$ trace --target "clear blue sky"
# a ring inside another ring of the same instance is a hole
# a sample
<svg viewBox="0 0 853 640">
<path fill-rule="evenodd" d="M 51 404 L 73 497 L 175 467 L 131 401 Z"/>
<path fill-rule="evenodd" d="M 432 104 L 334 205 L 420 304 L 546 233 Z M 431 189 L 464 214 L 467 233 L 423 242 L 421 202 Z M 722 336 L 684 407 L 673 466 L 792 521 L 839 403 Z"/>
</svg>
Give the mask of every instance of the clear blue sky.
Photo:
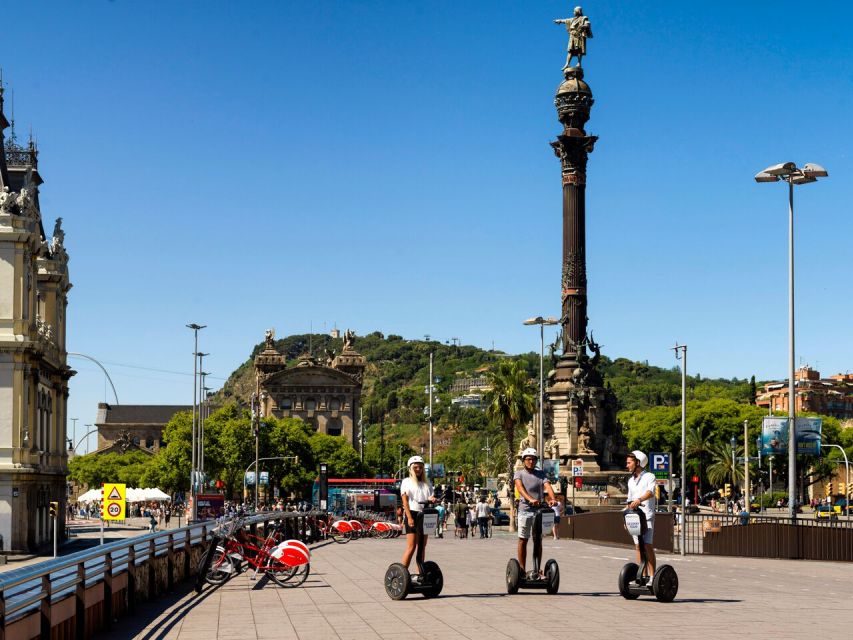
<svg viewBox="0 0 853 640">
<path fill-rule="evenodd" d="M 48 230 L 56 216 L 64 217 L 72 280 L 67 345 L 107 363 L 123 403 L 190 403 L 191 387 L 192 364 L 190 322 L 206 324 L 201 344 L 217 387 L 271 326 L 281 335 L 333 327 L 449 339 L 516 352 L 538 349 L 538 333 L 520 322 L 532 314 L 559 314 L 561 196 L 559 166 L 547 143 L 560 131 L 552 101 L 565 55 L 566 33 L 550 20 L 572 14 L 569 2 L 91 2 L 15 3 L 4 7 L 0 59 L 13 99 L 19 137 L 32 125 L 41 149 L 42 204 Z M 584 66 L 596 99 L 588 131 L 601 137 L 590 159 L 587 195 L 590 327 L 606 353 L 673 367 L 672 343 L 688 343 L 690 370 L 708 376 L 781 378 L 787 359 L 787 235 L 785 186 L 754 184 L 752 174 L 770 164 L 786 161 L 822 163 L 831 178 L 797 189 L 797 358 L 829 374 L 853 368 L 850 268 L 853 81 L 852 8 L 842 1 L 806 8 L 800 3 L 591 2 L 583 4 L 595 31 Z M 92 364 L 73 359 L 70 410 L 80 436 L 106 396 L 104 378 Z"/>
</svg>

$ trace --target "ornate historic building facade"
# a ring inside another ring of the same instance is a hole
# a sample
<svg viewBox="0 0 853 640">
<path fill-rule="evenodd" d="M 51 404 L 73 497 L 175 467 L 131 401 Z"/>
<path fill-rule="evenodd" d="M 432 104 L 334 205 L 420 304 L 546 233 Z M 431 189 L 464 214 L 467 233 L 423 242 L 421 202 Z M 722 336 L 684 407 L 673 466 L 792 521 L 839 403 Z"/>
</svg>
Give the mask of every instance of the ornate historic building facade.
<svg viewBox="0 0 853 640">
<path fill-rule="evenodd" d="M 66 434 L 68 381 L 73 374 L 66 361 L 66 313 L 68 293 L 71 287 L 61 219 L 57 217 L 51 239 L 46 236 L 39 201 L 39 188 L 42 182 L 38 169 L 38 151 L 31 140 L 26 148 L 18 145 L 13 135 L 4 141 L 4 131 L 9 125 L 3 113 L 3 90 L 0 86 L 0 260 L 0 543 L 5 552 L 33 550 L 53 539 L 48 505 L 53 500 L 61 503 L 58 532 L 64 531 L 67 464 Z"/>
<path fill-rule="evenodd" d="M 344 345 L 340 354 L 327 353 L 325 363 L 307 355 L 300 356 L 295 366 L 287 367 L 284 356 L 275 348 L 273 332 L 268 331 L 264 350 L 254 358 L 260 397 L 261 416 L 296 417 L 312 425 L 315 431 L 326 434 L 343 436 L 356 447 L 358 435 L 357 429 L 365 358 L 354 350 L 354 333 L 347 331 L 344 335 Z"/>
<path fill-rule="evenodd" d="M 175 414 L 181 411 L 192 411 L 192 406 L 170 405 L 110 405 L 106 403 L 99 403 L 97 417 L 95 425 L 98 431 L 97 453 L 121 452 L 137 448 L 152 454 L 156 453 L 161 449 L 163 428 Z"/>
</svg>

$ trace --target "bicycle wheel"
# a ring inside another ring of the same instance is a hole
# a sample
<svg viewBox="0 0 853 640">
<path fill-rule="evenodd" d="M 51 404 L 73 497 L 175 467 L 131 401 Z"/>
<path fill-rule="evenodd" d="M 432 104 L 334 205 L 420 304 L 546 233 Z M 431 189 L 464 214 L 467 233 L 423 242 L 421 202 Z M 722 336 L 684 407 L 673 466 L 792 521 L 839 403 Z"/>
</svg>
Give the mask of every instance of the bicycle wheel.
<svg viewBox="0 0 853 640">
<path fill-rule="evenodd" d="M 284 567 L 280 570 L 274 569 L 267 572 L 271 579 L 277 584 L 282 587 L 290 588 L 299 586 L 303 584 L 307 578 L 310 572 L 310 563 L 305 564 L 292 567 Z"/>
<path fill-rule="evenodd" d="M 212 585 L 218 586 L 224 583 L 236 572 L 232 560 L 226 552 L 226 548 L 218 544 L 214 551 L 209 568 L 205 574 L 205 581 Z"/>
</svg>

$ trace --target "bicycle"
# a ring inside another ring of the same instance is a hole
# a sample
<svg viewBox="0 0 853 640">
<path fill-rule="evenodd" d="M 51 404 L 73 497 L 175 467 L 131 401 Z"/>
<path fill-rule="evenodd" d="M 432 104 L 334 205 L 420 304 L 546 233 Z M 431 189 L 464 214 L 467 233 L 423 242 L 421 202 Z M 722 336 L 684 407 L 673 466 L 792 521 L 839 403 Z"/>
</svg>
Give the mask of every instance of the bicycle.
<svg viewBox="0 0 853 640">
<path fill-rule="evenodd" d="M 245 532 L 244 522 L 238 519 L 224 525 L 220 533 L 223 537 L 221 543 L 216 546 L 209 569 L 204 578 L 211 584 L 220 585 L 236 573 L 242 571 L 242 560 L 255 569 L 253 579 L 262 571 L 281 587 L 295 587 L 304 583 L 310 572 L 310 552 L 305 544 L 297 540 L 284 540 L 280 527 L 274 526 L 264 538 Z"/>
</svg>

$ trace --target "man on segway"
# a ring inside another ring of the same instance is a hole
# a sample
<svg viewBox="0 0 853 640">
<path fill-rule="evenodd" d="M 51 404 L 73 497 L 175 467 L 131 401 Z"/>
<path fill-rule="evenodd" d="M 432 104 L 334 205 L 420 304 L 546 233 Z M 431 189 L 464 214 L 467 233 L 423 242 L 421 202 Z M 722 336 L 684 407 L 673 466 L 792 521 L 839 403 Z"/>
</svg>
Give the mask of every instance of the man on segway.
<svg viewBox="0 0 853 640">
<path fill-rule="evenodd" d="M 553 506 L 556 501 L 551 485 L 546 476 L 545 472 L 536 468 L 538 457 L 537 451 L 532 448 L 527 448 L 522 453 L 523 469 L 515 472 L 513 479 L 515 489 L 519 496 L 518 519 L 518 537 L 517 558 L 522 570 L 526 571 L 527 543 L 531 536 L 536 513 L 535 509 L 540 506 L 546 493 L 548 497 L 548 505 Z M 534 551 L 538 551 L 540 556 L 536 565 L 541 567 L 541 545 L 534 545 Z"/>
<path fill-rule="evenodd" d="M 650 584 L 653 580 L 656 560 L 652 544 L 654 520 L 656 505 L 655 489 L 656 485 L 656 478 L 653 474 L 645 470 L 648 460 L 647 456 L 638 449 L 628 454 L 626 462 L 626 467 L 630 475 L 628 482 L 628 509 L 639 509 L 645 514 L 647 529 L 643 539 L 645 548 L 646 562 L 644 573 L 649 579 Z M 642 564 L 638 536 L 633 536 L 637 553 L 638 563 Z"/>
</svg>

